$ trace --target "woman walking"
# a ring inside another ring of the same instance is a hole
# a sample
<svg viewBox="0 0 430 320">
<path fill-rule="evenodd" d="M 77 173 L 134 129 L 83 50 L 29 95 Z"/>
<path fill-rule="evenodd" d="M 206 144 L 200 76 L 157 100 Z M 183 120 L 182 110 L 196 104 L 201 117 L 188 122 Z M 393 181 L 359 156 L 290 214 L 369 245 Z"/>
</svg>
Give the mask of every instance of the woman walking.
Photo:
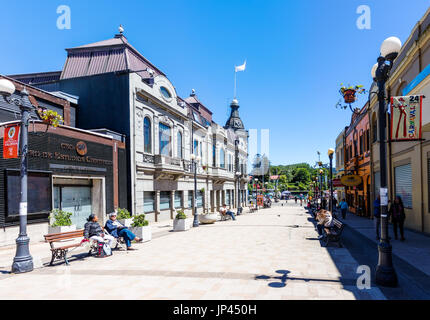
<svg viewBox="0 0 430 320">
<path fill-rule="evenodd" d="M 399 227 L 401 239 L 399 240 L 403 241 L 405 240 L 404 235 L 404 227 L 405 215 L 404 206 L 402 200 L 400 196 L 396 196 L 394 203 L 391 205 L 389 213 L 390 213 L 392 219 L 394 235 L 396 240 L 398 239 L 397 227 Z"/>
</svg>

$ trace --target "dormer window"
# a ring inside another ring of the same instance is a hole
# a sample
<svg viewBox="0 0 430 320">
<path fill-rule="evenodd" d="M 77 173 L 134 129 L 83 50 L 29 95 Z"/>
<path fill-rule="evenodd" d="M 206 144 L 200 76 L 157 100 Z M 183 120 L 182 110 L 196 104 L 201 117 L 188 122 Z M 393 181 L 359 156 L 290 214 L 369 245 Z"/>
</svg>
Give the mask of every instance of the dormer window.
<svg viewBox="0 0 430 320">
<path fill-rule="evenodd" d="M 168 89 L 166 87 L 162 86 L 160 87 L 160 91 L 164 98 L 168 100 L 172 98 L 172 96 Z"/>
</svg>

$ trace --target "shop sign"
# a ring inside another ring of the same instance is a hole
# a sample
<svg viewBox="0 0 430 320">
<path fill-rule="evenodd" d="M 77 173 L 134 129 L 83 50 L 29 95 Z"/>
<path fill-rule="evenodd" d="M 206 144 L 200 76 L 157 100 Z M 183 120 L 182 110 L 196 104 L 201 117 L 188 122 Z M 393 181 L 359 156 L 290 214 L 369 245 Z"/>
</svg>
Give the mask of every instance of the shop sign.
<svg viewBox="0 0 430 320">
<path fill-rule="evenodd" d="M 362 183 L 362 179 L 361 176 L 357 175 L 346 175 L 342 177 L 341 178 L 340 180 L 343 185 L 350 187 L 352 187 L 360 185 Z"/>
<path fill-rule="evenodd" d="M 18 158 L 19 137 L 20 135 L 20 125 L 13 125 L 15 126 L 10 126 L 5 128 L 4 132 L 3 147 L 3 158 L 6 159 L 11 159 Z"/>
<path fill-rule="evenodd" d="M 343 187 L 343 184 L 342 184 L 340 179 L 333 179 L 333 187 Z"/>
<path fill-rule="evenodd" d="M 417 95 L 415 96 L 407 96 L 391 97 L 391 140 L 410 140 L 421 139 L 422 135 L 421 131 L 422 123 L 422 102 L 423 96 Z"/>
</svg>

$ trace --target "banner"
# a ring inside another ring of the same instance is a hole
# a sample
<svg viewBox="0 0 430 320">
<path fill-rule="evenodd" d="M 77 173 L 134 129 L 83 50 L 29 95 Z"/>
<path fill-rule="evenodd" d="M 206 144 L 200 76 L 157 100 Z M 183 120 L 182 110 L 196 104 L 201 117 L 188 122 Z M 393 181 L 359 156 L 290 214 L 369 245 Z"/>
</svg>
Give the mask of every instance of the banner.
<svg viewBox="0 0 430 320">
<path fill-rule="evenodd" d="M 422 102 L 423 96 L 416 95 L 414 96 L 407 96 L 391 97 L 391 140 L 410 140 L 421 139 L 422 133 L 421 134 L 422 118 Z"/>
<path fill-rule="evenodd" d="M 271 177 L 270 175 L 270 180 L 278 180 L 279 179 L 279 175 L 272 175 Z"/>
<path fill-rule="evenodd" d="M 18 154 L 20 130 L 20 125 L 13 125 L 15 126 L 10 126 L 5 128 L 4 132 L 3 147 L 3 158 L 5 159 L 9 159 L 18 158 Z"/>
</svg>

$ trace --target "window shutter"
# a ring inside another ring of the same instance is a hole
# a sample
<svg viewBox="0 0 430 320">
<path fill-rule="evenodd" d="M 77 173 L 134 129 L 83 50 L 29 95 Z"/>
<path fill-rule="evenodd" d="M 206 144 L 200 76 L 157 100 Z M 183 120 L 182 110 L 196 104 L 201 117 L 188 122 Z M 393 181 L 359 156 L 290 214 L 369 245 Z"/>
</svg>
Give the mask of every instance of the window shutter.
<svg viewBox="0 0 430 320">
<path fill-rule="evenodd" d="M 397 195 L 401 196 L 405 208 L 412 208 L 412 177 L 411 164 L 403 165 L 395 168 L 395 191 L 397 197 Z"/>
</svg>

